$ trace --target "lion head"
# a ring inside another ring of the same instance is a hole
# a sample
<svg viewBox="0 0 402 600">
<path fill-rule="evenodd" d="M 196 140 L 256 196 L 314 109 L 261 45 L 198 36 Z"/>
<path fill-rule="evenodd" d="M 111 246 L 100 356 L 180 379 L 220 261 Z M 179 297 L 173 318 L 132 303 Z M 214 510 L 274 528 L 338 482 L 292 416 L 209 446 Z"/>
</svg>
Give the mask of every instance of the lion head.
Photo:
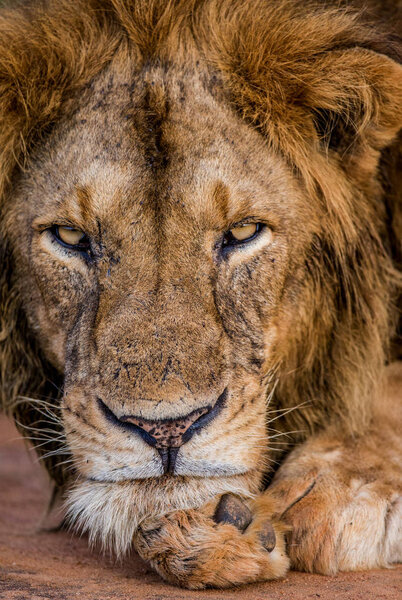
<svg viewBox="0 0 402 600">
<path fill-rule="evenodd" d="M 382 150 L 392 144 L 400 125 L 401 71 L 388 41 L 354 13 L 294 2 L 226 1 L 54 1 L 4 12 L 0 20 L 1 220 L 1 389 L 3 405 L 33 439 L 58 485 L 66 485 L 70 515 L 79 525 L 124 552 L 140 519 L 172 509 L 197 506 L 212 496 L 229 491 L 253 496 L 261 486 L 277 449 L 332 420 L 341 420 L 349 431 L 357 432 L 369 415 L 372 390 L 385 358 L 395 318 L 393 304 L 396 281 L 392 252 L 392 228 L 379 173 Z"/>
</svg>

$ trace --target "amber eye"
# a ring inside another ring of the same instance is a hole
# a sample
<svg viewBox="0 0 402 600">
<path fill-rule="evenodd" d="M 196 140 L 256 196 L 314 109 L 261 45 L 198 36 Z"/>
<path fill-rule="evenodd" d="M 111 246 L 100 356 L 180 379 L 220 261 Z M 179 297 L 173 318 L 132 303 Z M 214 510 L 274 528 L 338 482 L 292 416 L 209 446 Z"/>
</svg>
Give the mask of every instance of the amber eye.
<svg viewBox="0 0 402 600">
<path fill-rule="evenodd" d="M 88 236 L 81 230 L 73 227 L 66 226 L 54 225 L 51 230 L 54 236 L 58 242 L 67 247 L 76 250 L 85 251 L 90 249 L 90 244 Z"/>
<path fill-rule="evenodd" d="M 263 223 L 246 223 L 234 227 L 225 234 L 223 244 L 225 246 L 234 246 L 238 244 L 249 242 L 257 236 L 263 228 Z"/>
</svg>

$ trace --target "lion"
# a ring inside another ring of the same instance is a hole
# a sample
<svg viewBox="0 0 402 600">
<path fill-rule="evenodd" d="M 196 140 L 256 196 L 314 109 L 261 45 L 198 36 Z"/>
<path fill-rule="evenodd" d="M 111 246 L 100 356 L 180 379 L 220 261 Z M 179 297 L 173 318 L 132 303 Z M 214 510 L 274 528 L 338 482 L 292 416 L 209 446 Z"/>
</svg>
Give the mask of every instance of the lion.
<svg viewBox="0 0 402 600">
<path fill-rule="evenodd" d="M 290 568 L 326 574 L 388 566 L 402 559 L 401 501 L 401 369 L 396 362 L 402 219 L 398 164 L 402 107 L 401 44 L 383 16 L 393 10 L 382 2 L 382 17 L 351 3 L 279 0 L 39 0 L 2 7 L 0 19 L 1 405 L 36 448 L 65 507 L 65 522 L 121 557 L 133 547 L 166 581 L 189 588 L 226 587 L 283 577 Z"/>
</svg>

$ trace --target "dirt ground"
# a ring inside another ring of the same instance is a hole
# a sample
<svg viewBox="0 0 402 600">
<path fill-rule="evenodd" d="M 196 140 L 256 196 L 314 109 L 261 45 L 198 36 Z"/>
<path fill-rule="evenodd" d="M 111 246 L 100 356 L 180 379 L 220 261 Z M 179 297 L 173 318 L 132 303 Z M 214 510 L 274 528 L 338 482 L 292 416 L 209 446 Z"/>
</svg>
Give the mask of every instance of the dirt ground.
<svg viewBox="0 0 402 600">
<path fill-rule="evenodd" d="M 66 532 L 51 533 L 38 530 L 38 524 L 42 516 L 48 494 L 47 480 L 35 460 L 32 452 L 28 452 L 13 426 L 3 416 L 0 420 L 0 598 L 7 600 L 70 600 L 78 598 L 82 600 L 129 600 L 200 599 L 213 600 L 231 598 L 242 600 L 305 600 L 309 599 L 332 600 L 402 600 L 402 566 L 387 570 L 342 574 L 334 578 L 291 572 L 283 581 L 247 586 L 239 589 L 226 591 L 213 590 L 201 592 L 183 590 L 167 585 L 136 556 L 132 556 L 122 565 L 116 565 L 109 559 L 89 550 L 85 539 L 81 539 Z"/>
</svg>

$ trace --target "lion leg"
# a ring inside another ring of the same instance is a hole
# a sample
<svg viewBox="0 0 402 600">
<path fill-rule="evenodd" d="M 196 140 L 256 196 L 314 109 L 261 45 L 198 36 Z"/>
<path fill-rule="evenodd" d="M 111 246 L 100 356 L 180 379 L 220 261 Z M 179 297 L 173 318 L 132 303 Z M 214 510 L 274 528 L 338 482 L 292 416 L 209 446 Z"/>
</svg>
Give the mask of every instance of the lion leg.
<svg viewBox="0 0 402 600">
<path fill-rule="evenodd" d="M 144 560 L 150 563 L 163 578 L 171 583 L 192 589 L 211 587 L 223 588 L 246 583 L 274 579 L 284 576 L 289 566 L 289 561 L 286 555 L 284 537 L 285 527 L 270 517 L 275 510 L 275 503 L 272 498 L 258 499 L 254 502 L 245 503 L 240 498 L 227 494 L 201 508 L 184 511 L 177 511 L 155 520 L 143 523 L 135 535 L 135 547 Z"/>
<path fill-rule="evenodd" d="M 330 574 L 344 571 L 385 567 L 402 560 L 402 475 L 401 470 L 402 444 L 400 434 L 400 386 L 392 403 L 385 399 L 374 418 L 371 428 L 359 438 L 351 439 L 335 429 L 328 430 L 307 441 L 291 453 L 280 468 L 266 494 L 282 504 L 282 514 L 277 514 L 291 529 L 287 536 L 287 551 L 294 569 Z"/>
</svg>

